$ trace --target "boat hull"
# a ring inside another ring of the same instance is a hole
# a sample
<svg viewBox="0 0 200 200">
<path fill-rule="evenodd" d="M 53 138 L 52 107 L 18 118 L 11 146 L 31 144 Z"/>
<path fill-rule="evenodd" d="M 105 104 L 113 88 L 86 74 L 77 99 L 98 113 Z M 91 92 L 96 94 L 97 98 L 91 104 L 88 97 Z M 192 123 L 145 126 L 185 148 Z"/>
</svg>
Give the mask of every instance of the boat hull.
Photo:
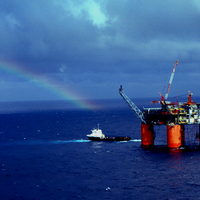
<svg viewBox="0 0 200 200">
<path fill-rule="evenodd" d="M 107 137 L 102 138 L 96 137 L 90 137 L 88 136 L 89 139 L 93 141 L 128 141 L 132 138 L 130 137 L 125 137 L 121 136 L 123 137 L 119 136 Z"/>
</svg>

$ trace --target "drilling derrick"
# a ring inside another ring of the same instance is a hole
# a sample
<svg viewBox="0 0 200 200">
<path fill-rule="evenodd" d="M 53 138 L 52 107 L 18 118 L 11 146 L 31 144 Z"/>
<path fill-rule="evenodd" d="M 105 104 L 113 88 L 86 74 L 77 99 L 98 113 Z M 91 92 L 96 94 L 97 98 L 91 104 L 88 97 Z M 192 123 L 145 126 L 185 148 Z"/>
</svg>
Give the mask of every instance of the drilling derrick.
<svg viewBox="0 0 200 200">
<path fill-rule="evenodd" d="M 134 112 L 137 117 L 141 122 L 141 140 L 142 146 L 154 145 L 155 134 L 154 131 L 154 125 L 167 125 L 167 146 L 170 148 L 177 148 L 184 145 L 185 139 L 185 125 L 198 124 L 200 129 L 200 103 L 193 102 L 191 98 L 192 94 L 193 93 L 189 93 L 187 102 L 175 102 L 167 101 L 168 96 L 173 79 L 175 71 L 178 61 L 176 61 L 170 78 L 169 83 L 165 97 L 165 98 L 161 95 L 161 101 L 152 101 L 153 104 L 157 103 L 161 106 L 157 108 L 143 108 L 142 112 L 127 96 L 120 85 L 119 93 L 128 104 Z"/>
</svg>

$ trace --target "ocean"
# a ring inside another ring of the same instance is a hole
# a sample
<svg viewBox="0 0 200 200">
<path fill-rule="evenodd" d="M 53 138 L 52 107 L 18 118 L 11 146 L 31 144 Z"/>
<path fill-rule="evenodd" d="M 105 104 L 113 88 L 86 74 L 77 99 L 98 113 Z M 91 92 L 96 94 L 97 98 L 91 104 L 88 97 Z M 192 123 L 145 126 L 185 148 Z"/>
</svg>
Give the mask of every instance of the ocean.
<svg viewBox="0 0 200 200">
<path fill-rule="evenodd" d="M 106 199 L 145 199 L 149 200 L 162 199 L 177 200 L 196 199 L 200 199 L 200 152 L 199 143 L 195 136 L 198 127 L 190 127 L 186 128 L 186 140 L 187 148 L 180 150 L 174 149 L 170 150 L 166 148 L 167 143 L 166 138 L 166 126 L 156 126 L 155 129 L 156 134 L 155 147 L 149 148 L 145 148 L 141 147 L 140 122 L 122 99 L 120 102 L 116 101 L 105 101 L 101 104 L 101 108 L 96 110 L 90 110 L 72 109 L 63 102 L 24 102 L 0 103 L 0 178 L 1 182 L 0 193 L 1 199 L 18 200 L 32 200 L 49 199 L 56 200 L 85 199 L 89 200 Z M 93 142 L 88 140 L 86 135 L 91 133 L 91 129 L 97 128 L 98 124 L 106 136 L 131 136 L 131 140 L 127 142 Z M 141 108 L 145 102 L 138 99 L 137 102 Z"/>
</svg>

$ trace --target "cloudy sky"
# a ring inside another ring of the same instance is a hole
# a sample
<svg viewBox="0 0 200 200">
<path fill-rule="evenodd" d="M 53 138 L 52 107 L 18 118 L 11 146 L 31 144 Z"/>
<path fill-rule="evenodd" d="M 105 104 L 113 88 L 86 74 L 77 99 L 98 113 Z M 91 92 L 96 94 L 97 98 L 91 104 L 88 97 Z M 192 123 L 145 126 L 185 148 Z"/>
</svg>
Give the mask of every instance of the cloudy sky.
<svg viewBox="0 0 200 200">
<path fill-rule="evenodd" d="M 120 98 L 118 88 L 122 84 L 126 93 L 129 97 L 159 97 L 158 92 L 167 92 L 163 88 L 167 86 L 175 62 L 179 60 L 169 96 L 177 95 L 177 89 L 179 95 L 186 94 L 189 90 L 193 92 L 195 96 L 200 96 L 199 84 L 200 70 L 200 0 L 168 0 L 164 1 L 152 0 L 41 0 L 0 0 L 0 7 L 0 101 L 6 101 L 15 100 L 19 101 L 32 100 L 44 100 L 67 99 L 68 94 L 70 98 L 102 99 L 107 98 Z"/>
</svg>

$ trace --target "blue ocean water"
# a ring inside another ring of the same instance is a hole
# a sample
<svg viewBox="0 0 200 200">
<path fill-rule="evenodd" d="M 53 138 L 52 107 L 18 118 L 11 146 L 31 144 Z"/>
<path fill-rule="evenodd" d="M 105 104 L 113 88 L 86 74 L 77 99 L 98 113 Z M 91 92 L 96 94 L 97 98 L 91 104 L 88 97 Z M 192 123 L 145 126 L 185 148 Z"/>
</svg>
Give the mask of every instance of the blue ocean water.
<svg viewBox="0 0 200 200">
<path fill-rule="evenodd" d="M 148 149 L 141 147 L 140 138 L 140 122 L 124 102 L 124 106 L 107 106 L 106 109 L 94 110 L 86 110 L 70 109 L 52 104 L 48 106 L 41 102 L 36 105 L 27 103 L 25 107 L 18 103 L 12 103 L 7 110 L 5 106 L 0 105 L 1 110 L 0 121 L 0 177 L 1 181 L 0 194 L 1 199 L 11 199 L 15 200 L 34 199 L 134 199 L 199 199 L 200 193 L 200 151 L 198 141 L 195 137 L 196 127 L 190 127 L 186 128 L 186 140 L 188 147 L 182 151 L 173 150 L 166 149 L 166 126 L 155 127 L 156 137 L 155 141 L 156 147 Z M 86 134 L 90 133 L 92 128 L 97 128 L 97 123 L 106 135 L 131 136 L 131 141 L 125 142 L 92 142 L 87 139 Z M 142 106 L 143 102 L 138 100 L 138 104 Z"/>
</svg>

